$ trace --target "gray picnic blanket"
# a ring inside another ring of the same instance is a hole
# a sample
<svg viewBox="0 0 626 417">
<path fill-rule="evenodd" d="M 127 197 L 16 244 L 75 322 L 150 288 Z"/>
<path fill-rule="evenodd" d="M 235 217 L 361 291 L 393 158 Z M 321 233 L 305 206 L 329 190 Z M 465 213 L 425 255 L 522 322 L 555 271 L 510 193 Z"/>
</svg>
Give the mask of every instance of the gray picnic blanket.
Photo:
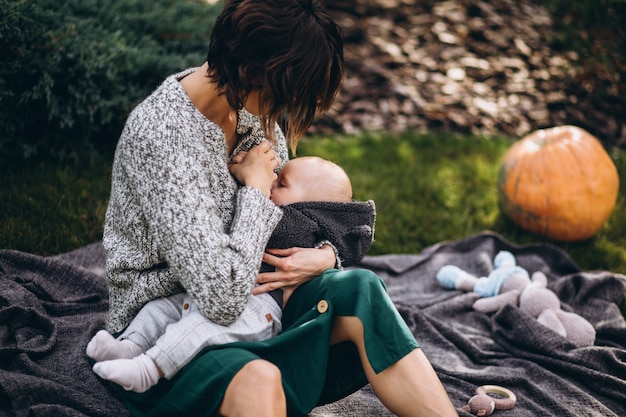
<svg viewBox="0 0 626 417">
<path fill-rule="evenodd" d="M 618 307 L 626 290 L 626 276 L 605 271 L 581 271 L 566 253 L 546 244 L 517 247 L 496 234 L 485 232 L 458 241 L 438 243 L 419 254 L 395 254 L 365 257 L 358 267 L 372 269 L 385 280 L 390 295 L 436 370 L 460 416 L 470 416 L 461 410 L 479 385 L 492 384 L 504 386 L 516 394 L 518 401 L 514 409 L 494 412 L 494 416 L 626 416 L 626 325 Z M 108 294 L 104 271 L 104 251 L 98 242 L 68 253 L 48 258 L 11 250 L 0 250 L 0 416 L 108 416 L 123 417 L 129 415 L 111 387 L 93 374 L 84 352 L 88 340 L 103 325 L 108 303 Z M 577 348 L 562 337 L 541 325 L 514 306 L 506 306 L 491 315 L 472 310 L 475 294 L 442 289 L 434 276 L 444 264 L 454 264 L 478 276 L 486 275 L 491 271 L 493 258 L 500 249 L 513 252 L 519 264 L 531 272 L 542 270 L 549 278 L 549 287 L 562 299 L 562 309 L 580 314 L 594 325 L 597 335 L 594 347 Z M 356 417 L 393 416 L 378 401 L 368 386 L 341 401 L 314 409 L 310 417 Z"/>
</svg>

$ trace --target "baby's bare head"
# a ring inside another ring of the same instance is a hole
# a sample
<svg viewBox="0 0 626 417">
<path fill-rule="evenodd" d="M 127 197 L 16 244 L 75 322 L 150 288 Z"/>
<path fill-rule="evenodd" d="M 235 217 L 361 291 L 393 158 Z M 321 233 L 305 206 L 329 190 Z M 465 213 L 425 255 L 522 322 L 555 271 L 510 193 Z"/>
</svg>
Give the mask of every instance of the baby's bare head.
<svg viewBox="0 0 626 417">
<path fill-rule="evenodd" d="M 282 169 L 272 188 L 271 199 L 278 205 L 285 205 L 297 202 L 312 201 L 350 202 L 352 198 L 352 188 L 350 179 L 344 170 L 336 164 L 323 158 L 312 156 L 291 159 Z"/>
</svg>

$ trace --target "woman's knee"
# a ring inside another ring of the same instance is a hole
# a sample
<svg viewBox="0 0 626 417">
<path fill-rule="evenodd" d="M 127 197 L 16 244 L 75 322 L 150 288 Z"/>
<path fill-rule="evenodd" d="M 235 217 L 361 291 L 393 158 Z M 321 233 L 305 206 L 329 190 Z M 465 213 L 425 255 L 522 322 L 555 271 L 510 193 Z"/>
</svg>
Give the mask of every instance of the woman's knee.
<svg viewBox="0 0 626 417">
<path fill-rule="evenodd" d="M 284 396 L 282 384 L 282 376 L 279 368 L 271 362 L 264 360 L 254 360 L 245 365 L 233 380 L 240 376 L 239 381 L 244 389 L 253 388 L 256 393 L 265 398 L 280 398 Z"/>
<path fill-rule="evenodd" d="M 277 366 L 268 361 L 259 359 L 247 363 L 233 378 L 226 391 L 220 412 L 224 416 L 235 416 L 254 415 L 253 411 L 258 415 L 279 416 L 286 412 L 286 402 L 282 382 L 282 378 L 280 370 Z"/>
<path fill-rule="evenodd" d="M 241 370 L 247 373 L 248 379 L 271 386 L 282 385 L 281 378 L 281 373 L 279 368 L 271 362 L 264 360 L 254 360 L 245 365 Z"/>
</svg>

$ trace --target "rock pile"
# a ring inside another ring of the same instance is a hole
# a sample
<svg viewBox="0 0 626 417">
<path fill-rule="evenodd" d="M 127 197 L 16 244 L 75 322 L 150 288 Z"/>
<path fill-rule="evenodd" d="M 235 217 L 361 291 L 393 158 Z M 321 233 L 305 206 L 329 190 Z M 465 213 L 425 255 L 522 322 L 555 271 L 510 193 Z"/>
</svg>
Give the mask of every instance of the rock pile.
<svg viewBox="0 0 626 417">
<path fill-rule="evenodd" d="M 374 131 L 378 130 L 401 131 L 408 129 L 423 131 L 450 131 L 490 135 L 497 134 L 519 137 L 536 129 L 565 124 L 575 124 L 588 130 L 609 146 L 626 146 L 626 97 L 619 95 L 624 82 L 617 74 L 599 72 L 592 77 L 580 70 L 579 57 L 573 52 L 553 50 L 550 45 L 553 33 L 553 19 L 544 8 L 533 1 L 500 0 L 491 2 L 479 0 L 327 0 L 329 8 L 344 32 L 346 76 L 342 89 L 331 111 L 317 121 L 311 129 L 316 133 Z M 600 101 L 594 91 L 603 88 L 604 98 Z"/>
</svg>

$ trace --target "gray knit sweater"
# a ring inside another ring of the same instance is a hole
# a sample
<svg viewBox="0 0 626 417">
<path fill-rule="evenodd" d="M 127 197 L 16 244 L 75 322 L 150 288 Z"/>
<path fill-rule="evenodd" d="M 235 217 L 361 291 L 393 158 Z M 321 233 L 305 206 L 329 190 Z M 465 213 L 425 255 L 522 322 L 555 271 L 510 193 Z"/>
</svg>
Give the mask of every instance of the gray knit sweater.
<svg viewBox="0 0 626 417">
<path fill-rule="evenodd" d="M 119 332 L 125 328 L 143 305 L 152 299 L 186 290 L 194 299 L 203 314 L 212 321 L 225 325 L 234 321 L 244 308 L 257 276 L 265 246 L 283 212 L 255 188 L 239 187 L 227 169 L 229 158 L 222 130 L 197 110 L 178 81 L 196 68 L 169 77 L 131 113 L 119 140 L 113 165 L 111 194 L 105 220 L 103 242 L 107 255 L 106 265 L 110 291 L 110 308 L 107 324 L 109 332 Z M 241 150 L 248 150 L 265 139 L 258 118 L 243 110 L 238 115 L 237 131 L 243 139 L 233 154 Z M 288 157 L 284 136 L 277 126 L 275 150 L 285 163 Z"/>
</svg>

